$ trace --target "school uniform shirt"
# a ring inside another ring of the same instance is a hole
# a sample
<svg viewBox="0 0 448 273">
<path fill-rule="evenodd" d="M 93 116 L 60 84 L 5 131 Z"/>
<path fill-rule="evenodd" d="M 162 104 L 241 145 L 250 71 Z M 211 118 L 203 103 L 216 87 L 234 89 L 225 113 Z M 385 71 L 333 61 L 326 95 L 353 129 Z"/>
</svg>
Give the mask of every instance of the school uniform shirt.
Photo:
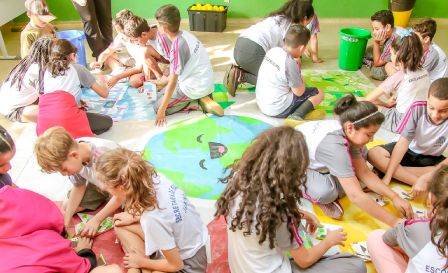
<svg viewBox="0 0 448 273">
<path fill-rule="evenodd" d="M 151 45 L 158 53 L 166 59 L 168 59 L 170 56 L 171 41 L 165 36 L 167 35 L 162 34 L 158 31 L 157 31 L 154 39 L 153 40 L 149 39 L 148 38 L 147 45 Z"/>
<path fill-rule="evenodd" d="M 386 39 L 386 40 L 383 45 L 383 51 L 382 51 L 380 56 L 380 60 L 387 62 L 391 62 L 391 46 L 395 39 L 400 35 L 397 34 L 404 30 L 403 28 L 399 27 L 395 27 L 395 29 L 390 38 Z"/>
<path fill-rule="evenodd" d="M 269 50 L 264 58 L 259 70 L 256 88 L 256 98 L 258 106 L 263 113 L 270 116 L 275 116 L 280 114 L 286 110 L 293 102 L 294 95 L 290 88 L 297 88 L 303 85 L 300 68 L 298 64 L 288 52 L 284 48 L 276 47 Z"/>
<path fill-rule="evenodd" d="M 403 137 L 410 141 L 409 149 L 417 154 L 436 156 L 442 155 L 448 146 L 447 136 L 448 138 L 448 121 L 446 120 L 438 125 L 434 124 L 430 119 L 427 112 L 427 101 L 416 101 L 410 107 L 403 118 L 397 130 L 398 133 Z"/>
<path fill-rule="evenodd" d="M 28 23 L 22 31 L 20 36 L 21 48 L 21 57 L 22 59 L 27 56 L 31 47 L 33 43 L 41 37 L 46 36 L 53 37 L 51 38 L 56 38 L 56 32 L 54 28 L 50 23 L 46 24 L 43 28 L 36 27 L 31 25 L 31 23 Z"/>
<path fill-rule="evenodd" d="M 313 121 L 307 122 L 296 127 L 296 130 L 300 131 L 304 135 L 308 148 L 310 162 L 309 169 L 315 170 L 323 173 L 328 172 L 332 175 L 338 177 L 346 178 L 355 176 L 354 168 L 352 163 L 352 159 L 362 158 L 363 149 L 350 144 L 343 131 L 339 121 L 337 120 L 322 120 L 320 121 Z"/>
<path fill-rule="evenodd" d="M 435 245 L 431 242 L 430 219 L 419 219 L 417 220 L 408 220 L 387 231 L 383 236 L 383 241 L 388 245 L 392 247 L 400 247 L 406 254 L 409 258 L 408 266 L 405 272 L 410 273 L 437 272 L 446 272 L 443 269 L 447 260 L 439 254 Z"/>
<path fill-rule="evenodd" d="M 140 221 L 144 233 L 145 249 L 146 255 L 151 255 L 157 251 L 163 251 L 178 248 L 182 261 L 191 258 L 206 244 L 208 237 L 208 231 L 194 207 L 189 201 L 184 192 L 162 175 L 158 174 L 157 176 L 153 176 L 153 182 L 158 204 L 158 208 L 144 211 L 141 216 Z"/>
<path fill-rule="evenodd" d="M 82 137 L 75 140 L 79 143 L 83 142 L 88 143 L 91 147 L 90 160 L 88 164 L 84 165 L 79 173 L 69 177 L 71 183 L 75 186 L 86 185 L 87 183 L 91 183 L 101 189 L 101 184 L 96 178 L 95 165 L 100 156 L 107 151 L 119 148 L 119 145 L 114 142 L 109 140 L 91 137 Z"/>
<path fill-rule="evenodd" d="M 406 112 L 413 102 L 421 100 L 426 100 L 428 93 L 430 85 L 430 81 L 429 76 L 427 71 L 423 69 L 419 69 L 415 71 L 409 71 L 405 72 L 401 70 L 388 77 L 385 81 L 380 84 L 378 88 L 382 90 L 385 94 L 390 95 L 394 91 L 396 91 L 396 108 L 399 113 L 403 114 Z"/>
<path fill-rule="evenodd" d="M 271 16 L 256 24 L 251 26 L 243 32 L 240 36 L 251 40 L 261 46 L 264 50 L 266 52 L 275 47 L 283 47 L 283 40 L 291 24 L 291 22 L 286 19 L 282 16 Z"/>
<path fill-rule="evenodd" d="M 303 242 L 295 232 L 292 242 L 289 230 L 286 223 L 282 223 L 276 231 L 274 249 L 269 248 L 269 241 L 268 237 L 260 246 L 259 241 L 260 237 L 256 233 L 255 224 L 251 229 L 252 233 L 249 235 L 244 235 L 242 230 L 237 229 L 234 231 L 227 229 L 228 239 L 228 258 L 230 271 L 234 273 L 279 273 L 292 272 L 291 263 L 286 251 L 297 249 L 302 246 Z M 239 196 L 234 200 L 227 221 L 229 227 L 232 220 L 235 216 L 242 198 Z M 256 223 L 256 218 L 257 212 L 254 212 L 254 223 Z"/>
<path fill-rule="evenodd" d="M 315 14 L 312 19 L 311 22 L 305 27 L 310 31 L 311 35 L 313 35 L 319 33 L 320 31 L 319 21 L 317 15 Z"/>
<path fill-rule="evenodd" d="M 430 80 L 432 82 L 440 78 L 448 77 L 448 62 L 447 57 L 444 51 L 436 44 L 432 43 L 429 48 L 424 54 L 422 58 L 423 64 L 423 68 L 428 71 Z"/>
<path fill-rule="evenodd" d="M 6 116 L 10 114 L 18 108 L 27 106 L 32 104 L 38 99 L 39 95 L 39 64 L 33 63 L 25 73 L 22 82 L 20 91 L 17 86 L 17 82 L 11 87 L 11 80 L 4 82 L 1 87 L 0 92 L 0 113 Z"/>
<path fill-rule="evenodd" d="M 96 81 L 93 75 L 90 73 L 88 69 L 81 65 L 77 64 L 70 64 L 68 68 L 63 76 L 59 76 L 53 77 L 49 71 L 47 70 L 44 75 L 44 93 L 48 93 L 61 90 L 69 93 L 73 95 L 79 106 L 82 95 L 81 87 L 91 88 Z"/>
<path fill-rule="evenodd" d="M 116 51 L 121 50 L 125 48 L 129 55 L 137 62 L 142 58 L 142 51 L 140 48 L 140 46 L 131 42 L 126 40 L 124 34 L 120 33 L 118 33 L 115 37 L 113 41 L 109 46 L 112 49 Z"/>
<path fill-rule="evenodd" d="M 170 73 L 178 75 L 178 81 L 180 90 L 187 96 L 192 99 L 198 99 L 208 95 L 214 91 L 214 75 L 210 60 L 206 51 L 201 42 L 192 34 L 186 31 L 182 30 L 172 42 L 169 61 L 170 61 Z"/>
</svg>

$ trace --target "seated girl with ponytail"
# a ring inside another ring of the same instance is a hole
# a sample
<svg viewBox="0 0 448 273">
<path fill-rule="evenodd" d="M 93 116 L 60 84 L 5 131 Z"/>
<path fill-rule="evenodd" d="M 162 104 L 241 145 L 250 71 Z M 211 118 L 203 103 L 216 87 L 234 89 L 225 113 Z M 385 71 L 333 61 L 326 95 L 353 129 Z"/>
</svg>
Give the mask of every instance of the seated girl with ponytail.
<svg viewBox="0 0 448 273">
<path fill-rule="evenodd" d="M 0 188 L 1 188 L 7 185 L 11 186 L 15 186 L 10 176 L 7 172 L 11 169 L 11 165 L 10 161 L 11 161 L 15 154 L 15 146 L 14 142 L 12 138 L 9 134 L 6 129 L 0 126 Z"/>
<path fill-rule="evenodd" d="M 81 87 L 90 88 L 102 98 L 107 98 L 109 94 L 109 89 L 104 85 L 102 85 L 96 81 L 95 77 L 90 73 L 88 69 L 76 63 L 76 55 L 77 49 L 68 41 L 64 39 L 58 39 L 53 44 L 49 61 L 44 77 L 44 94 L 48 94 L 57 91 L 64 91 L 73 95 L 79 108 L 86 108 L 85 104 L 81 99 L 82 94 Z M 93 133 L 100 134 L 108 130 L 112 126 L 113 122 L 110 116 L 94 113 L 87 112 L 87 118 Z M 54 105 L 56 113 L 58 107 L 63 107 L 63 105 Z"/>
<path fill-rule="evenodd" d="M 380 206 L 363 191 L 360 184 L 360 180 L 371 190 L 390 199 L 396 208 L 407 218 L 412 218 L 413 214 L 410 204 L 385 185 L 381 181 L 368 167 L 364 158 L 364 146 L 372 139 L 384 120 L 384 116 L 373 103 L 365 101 L 359 103 L 353 95 L 347 95 L 338 101 L 333 110 L 338 116 L 339 120 L 330 120 L 312 121 L 300 125 L 295 128 L 304 134 L 308 147 L 310 162 L 307 172 L 306 190 L 304 192 L 304 196 L 320 207 L 325 214 L 334 219 L 341 219 L 343 215 L 343 209 L 337 200 L 346 194 L 352 202 L 367 213 L 388 225 L 394 226 L 402 220 Z"/>
</svg>

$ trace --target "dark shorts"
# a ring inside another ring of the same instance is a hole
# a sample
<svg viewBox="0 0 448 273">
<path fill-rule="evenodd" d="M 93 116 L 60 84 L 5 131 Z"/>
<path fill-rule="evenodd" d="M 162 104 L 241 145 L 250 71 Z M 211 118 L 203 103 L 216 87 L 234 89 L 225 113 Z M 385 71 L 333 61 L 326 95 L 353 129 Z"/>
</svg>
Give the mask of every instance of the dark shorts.
<svg viewBox="0 0 448 273">
<path fill-rule="evenodd" d="M 207 263 L 206 246 L 202 246 L 193 257 L 183 260 L 184 266 L 182 270 L 174 272 L 177 273 L 205 273 L 207 270 Z M 152 259 L 157 260 L 164 259 L 163 254 L 160 252 L 162 251 L 158 251 L 156 252 L 149 257 Z"/>
<path fill-rule="evenodd" d="M 318 88 L 314 87 L 306 87 L 304 93 L 300 96 L 296 96 L 294 93 L 293 101 L 291 105 L 284 111 L 278 115 L 273 117 L 278 118 L 285 118 L 289 116 L 290 114 L 294 113 L 297 108 L 304 102 L 308 99 L 313 96 L 316 96 L 319 92 Z"/>
<path fill-rule="evenodd" d="M 418 154 L 408 149 L 400 163 L 400 165 L 404 166 L 413 167 L 421 167 L 434 166 L 438 164 L 446 158 L 443 155 L 437 156 L 426 155 Z M 383 148 L 391 154 L 396 144 L 396 142 L 392 142 L 385 145 L 384 145 L 379 146 Z"/>
</svg>

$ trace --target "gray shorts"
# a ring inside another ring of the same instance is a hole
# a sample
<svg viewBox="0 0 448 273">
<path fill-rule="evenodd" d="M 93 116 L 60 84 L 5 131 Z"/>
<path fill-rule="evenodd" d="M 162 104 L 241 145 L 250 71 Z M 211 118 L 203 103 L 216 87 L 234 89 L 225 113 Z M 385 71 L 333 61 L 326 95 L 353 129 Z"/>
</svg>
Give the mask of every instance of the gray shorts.
<svg viewBox="0 0 448 273">
<path fill-rule="evenodd" d="M 197 252 L 194 256 L 185 260 L 183 260 L 184 266 L 182 270 L 174 272 L 177 273 L 205 273 L 207 270 L 207 263 L 206 248 L 207 247 L 203 246 Z M 151 259 L 164 259 L 162 253 L 158 251 L 150 256 Z"/>
<path fill-rule="evenodd" d="M 279 118 L 285 118 L 296 111 L 299 106 L 303 104 L 306 100 L 313 96 L 316 96 L 319 92 L 318 88 L 312 87 L 306 87 L 304 93 L 300 96 L 293 94 L 294 95 L 292 104 L 284 111 L 280 114 L 274 117 Z"/>
<path fill-rule="evenodd" d="M 249 83 L 255 85 L 257 79 L 258 71 L 264 58 L 266 54 L 264 50 L 260 45 L 253 41 L 247 38 L 243 37 L 238 37 L 235 45 L 234 52 L 234 58 L 237 64 L 241 69 L 245 71 L 244 80 Z"/>
<path fill-rule="evenodd" d="M 339 273 L 366 273 L 367 271 L 365 263 L 363 260 L 353 255 L 345 253 L 337 254 L 330 256 L 322 258 L 317 262 L 310 267 L 305 269 L 298 267 L 296 263 L 291 259 L 292 273 L 320 273 L 324 272 Z"/>
<path fill-rule="evenodd" d="M 404 115 L 405 114 L 400 113 L 395 107 L 392 108 L 382 108 L 381 107 L 380 112 L 384 114 L 385 119 L 382 125 L 381 126 L 382 128 L 391 132 L 395 133 L 399 126 Z"/>
<path fill-rule="evenodd" d="M 99 188 L 91 183 L 87 183 L 87 187 L 83 197 L 79 205 L 79 207 L 81 207 L 88 210 L 95 210 L 99 207 L 105 202 L 109 200 L 110 198 L 109 194 L 106 192 L 101 191 Z M 69 198 L 71 191 L 71 190 L 70 190 L 67 195 Z"/>
<path fill-rule="evenodd" d="M 192 101 L 197 101 L 197 100 L 189 98 L 188 96 L 183 93 L 179 86 L 179 83 L 177 83 L 176 87 L 169 102 L 166 112 L 167 115 L 173 114 L 182 110 L 188 106 L 189 106 Z M 159 92 L 157 92 L 157 100 L 154 105 L 154 110 L 157 114 L 157 112 L 163 101 L 165 93 L 166 87 Z"/>
<path fill-rule="evenodd" d="M 337 177 L 334 176 L 329 173 L 321 172 L 315 170 L 307 169 L 306 193 L 311 199 L 315 203 L 328 204 L 346 195 Z"/>
</svg>

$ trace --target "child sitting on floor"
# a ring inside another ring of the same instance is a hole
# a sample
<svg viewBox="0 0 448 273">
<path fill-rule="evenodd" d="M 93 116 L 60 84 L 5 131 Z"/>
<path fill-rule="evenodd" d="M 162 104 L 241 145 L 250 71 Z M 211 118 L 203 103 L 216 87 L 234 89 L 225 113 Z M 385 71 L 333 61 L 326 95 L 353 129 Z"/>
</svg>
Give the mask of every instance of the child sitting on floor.
<svg viewBox="0 0 448 273">
<path fill-rule="evenodd" d="M 409 30 L 401 31 L 401 36 L 395 39 L 392 44 L 390 49 L 392 61 L 399 71 L 390 76 L 365 98 L 365 100 L 373 102 L 380 107 L 380 111 L 385 115 L 385 121 L 382 125 L 383 128 L 392 132 L 395 132 L 406 112 L 413 102 L 426 99 L 430 83 L 428 72 L 421 67 L 422 47 L 420 40 L 416 34 Z M 389 95 L 390 97 L 387 102 L 383 102 L 380 98 L 383 94 Z"/>
<path fill-rule="evenodd" d="M 73 95 L 79 107 L 86 107 L 85 103 L 81 100 L 82 94 L 81 87 L 90 88 L 100 96 L 107 99 L 110 90 L 104 85 L 98 83 L 93 75 L 83 66 L 75 63 L 76 59 L 77 49 L 68 40 L 62 39 L 58 39 L 53 42 L 50 58 L 47 69 L 44 75 L 44 79 L 43 90 L 45 94 L 61 90 Z M 86 112 L 91 129 L 95 134 L 99 134 L 103 133 L 111 128 L 113 124 L 112 118 L 110 116 L 94 113 Z"/>
<path fill-rule="evenodd" d="M 311 111 L 322 101 L 324 96 L 323 92 L 314 87 L 307 87 L 302 77 L 300 67 L 296 60 L 302 55 L 310 38 L 310 31 L 303 26 L 299 25 L 292 25 L 286 33 L 284 40 L 284 48 L 278 47 L 270 49 L 267 53 L 259 69 L 256 90 L 257 104 L 262 112 L 267 115 L 279 118 L 289 118 L 299 120 L 304 119 L 305 115 Z"/>
<path fill-rule="evenodd" d="M 104 208 L 99 211 L 94 217 L 87 222 L 81 234 L 86 236 L 93 237 L 102 221 L 108 216 L 120 207 L 123 200 L 118 196 L 114 196 L 109 199 L 109 195 L 101 190 L 99 182 L 95 176 L 94 167 L 99 157 L 103 153 L 107 151 L 118 147 L 117 144 L 109 140 L 89 137 L 81 138 L 74 140 L 66 130 L 60 127 L 54 127 L 49 129 L 37 139 L 35 146 L 35 150 L 37 161 L 42 170 L 47 173 L 58 172 L 65 176 L 69 176 L 70 181 L 73 185 L 68 197 L 68 201 L 64 204 L 64 225 L 68 227 L 74 214 L 85 209 L 91 210 L 95 210 L 105 201 L 109 200 Z"/>
<path fill-rule="evenodd" d="M 435 20 L 431 19 L 426 19 L 421 22 L 417 24 L 415 24 L 412 28 L 419 37 L 422 43 L 423 47 L 423 68 L 428 71 L 431 82 L 443 77 L 448 77 L 448 62 L 447 57 L 445 53 L 438 45 L 433 42 L 433 39 L 436 33 L 437 25 Z"/>
<path fill-rule="evenodd" d="M 52 38 L 56 38 L 56 32 L 53 26 L 49 22 L 57 18 L 49 12 L 48 6 L 45 0 L 26 0 L 25 3 L 26 14 L 30 19 L 30 21 L 25 27 L 22 31 L 20 36 L 21 44 L 21 55 L 22 59 L 26 57 L 29 53 L 31 47 L 33 43 L 41 37 L 48 36 Z"/>
<path fill-rule="evenodd" d="M 138 59 L 136 59 L 136 66 L 119 74 L 112 77 L 108 82 L 109 86 L 112 86 L 121 79 L 132 75 L 130 82 L 131 86 L 136 87 L 142 86 L 145 80 L 159 79 L 164 75 L 158 63 L 169 63 L 157 50 L 159 50 L 163 54 L 162 47 L 158 45 L 157 38 L 157 26 L 149 26 L 148 22 L 143 17 L 133 16 L 124 24 L 124 33 L 133 44 L 138 46 Z"/>
<path fill-rule="evenodd" d="M 310 40 L 310 49 L 306 48 L 304 53 L 307 57 L 311 57 L 313 62 L 316 63 L 322 63 L 323 61 L 318 55 L 318 38 L 317 36 L 320 31 L 320 27 L 318 17 L 316 13 L 315 13 L 311 20 L 306 26 L 306 27 L 310 32 L 311 35 Z M 310 1 L 312 5 L 312 0 L 310 0 Z"/>
<path fill-rule="evenodd" d="M 341 230 L 329 231 L 325 239 L 320 243 L 308 249 L 304 242 L 304 233 L 308 232 L 313 233 L 320 225 L 319 220 L 312 214 L 300 209 L 301 188 L 306 180 L 306 171 L 309 163 L 307 146 L 302 134 L 289 127 L 277 127 L 264 132 L 258 136 L 250 147 L 245 151 L 240 160 L 234 162 L 229 175 L 222 180 L 228 185 L 217 202 L 217 211 L 215 215 L 226 217 L 228 228 L 228 242 L 229 264 L 231 272 L 259 273 L 283 272 L 303 272 L 312 273 L 328 272 L 330 267 L 332 273 L 366 272 L 366 267 L 362 260 L 349 254 L 338 254 L 325 257 L 325 253 L 334 245 L 343 244 L 348 235 Z M 307 230 L 301 224 L 302 219 L 306 220 Z M 287 251 L 291 252 L 292 260 L 288 256 Z"/>
<path fill-rule="evenodd" d="M 25 122 L 36 122 L 38 113 L 38 99 L 41 91 L 43 93 L 43 79 L 49 59 L 53 39 L 49 37 L 42 37 L 33 43 L 30 50 L 30 54 L 26 55 L 11 71 L 6 78 L 5 82 L 2 84 L 0 92 L 0 112 L 8 119 L 12 121 Z"/>
<path fill-rule="evenodd" d="M 370 150 L 368 154 L 369 162 L 377 169 L 385 173 L 382 181 L 386 184 L 390 184 L 392 177 L 410 185 L 416 184 L 419 179 L 419 177 L 435 169 L 437 164 L 448 163 L 443 154 L 448 146 L 447 138 L 448 134 L 448 78 L 440 78 L 432 83 L 428 95 L 427 101 L 418 101 L 413 103 L 402 120 L 397 130 L 401 136 L 398 142 L 393 142 L 386 145 L 378 146 Z"/>
<path fill-rule="evenodd" d="M 70 247 L 71 242 L 63 237 L 65 233 L 62 214 L 53 202 L 43 196 L 28 190 L 6 186 L 0 189 L 0 244 L 0 268 L 2 272 L 17 273 L 51 273 L 55 272 L 88 273 L 122 273 L 118 265 L 98 266 L 95 253 L 91 250 L 92 240 L 87 238 L 80 238 L 74 250 Z"/>
<path fill-rule="evenodd" d="M 430 184 L 428 198 L 430 204 L 429 211 L 429 219 L 412 220 L 401 223 L 396 227 L 385 232 L 381 230 L 376 230 L 370 234 L 367 243 L 368 249 L 373 263 L 378 273 L 416 273 L 439 272 L 446 272 L 448 262 L 448 166 L 442 166 L 435 174 Z"/>
<path fill-rule="evenodd" d="M 219 116 L 223 115 L 224 111 L 219 104 L 212 100 L 209 96 L 214 90 L 214 79 L 213 70 L 207 53 L 201 42 L 192 34 L 184 30 L 179 30 L 181 18 L 178 8 L 172 5 L 164 5 L 157 10 L 155 16 L 158 23 L 158 30 L 162 34 L 166 35 L 171 42 L 170 59 L 170 73 L 168 77 L 164 77 L 156 83 L 164 88 L 160 93 L 160 98 L 155 102 L 156 120 L 156 125 L 161 126 L 166 123 L 166 115 L 175 113 L 187 107 L 191 102 L 199 100 L 200 105 L 205 112 L 209 112 Z M 166 44 L 165 37 L 161 35 L 162 43 Z"/>
<path fill-rule="evenodd" d="M 373 46 L 368 47 L 366 53 L 365 58 L 369 66 L 371 66 L 371 76 L 373 79 L 383 81 L 390 74 L 385 70 L 389 67 L 393 67 L 391 64 L 391 45 L 396 38 L 397 38 L 396 27 L 394 27 L 394 18 L 392 12 L 388 10 L 380 10 L 370 17 L 373 30 L 373 34 L 374 42 Z"/>
<path fill-rule="evenodd" d="M 109 45 L 109 47 L 99 55 L 97 60 L 91 64 L 91 68 L 102 69 L 105 65 L 109 66 L 112 70 L 112 75 L 116 71 L 122 67 L 129 67 L 134 66 L 136 61 L 140 56 L 139 51 L 139 47 L 129 41 L 129 38 L 124 35 L 124 26 L 129 19 L 135 16 L 130 10 L 124 9 L 117 13 L 113 21 L 113 25 L 117 34 L 114 39 L 113 43 Z M 123 49 L 124 47 L 128 53 L 123 55 L 116 52 Z"/>
<path fill-rule="evenodd" d="M 7 130 L 0 125 L 0 189 L 6 185 L 15 186 L 10 176 L 7 172 L 11 169 L 11 164 L 10 162 L 14 156 L 16 151 L 14 142 L 12 138 L 7 131 Z"/>
<path fill-rule="evenodd" d="M 98 160 L 95 168 L 98 178 L 102 183 L 102 187 L 110 193 L 127 200 L 125 212 L 114 215 L 115 231 L 125 251 L 124 264 L 129 273 L 134 272 L 169 272 L 206 273 L 207 261 L 205 245 L 208 237 L 207 227 L 202 223 L 199 215 L 182 190 L 173 184 L 165 177 L 157 173 L 147 162 L 142 159 L 140 154 L 121 148 L 104 153 Z"/>
</svg>

